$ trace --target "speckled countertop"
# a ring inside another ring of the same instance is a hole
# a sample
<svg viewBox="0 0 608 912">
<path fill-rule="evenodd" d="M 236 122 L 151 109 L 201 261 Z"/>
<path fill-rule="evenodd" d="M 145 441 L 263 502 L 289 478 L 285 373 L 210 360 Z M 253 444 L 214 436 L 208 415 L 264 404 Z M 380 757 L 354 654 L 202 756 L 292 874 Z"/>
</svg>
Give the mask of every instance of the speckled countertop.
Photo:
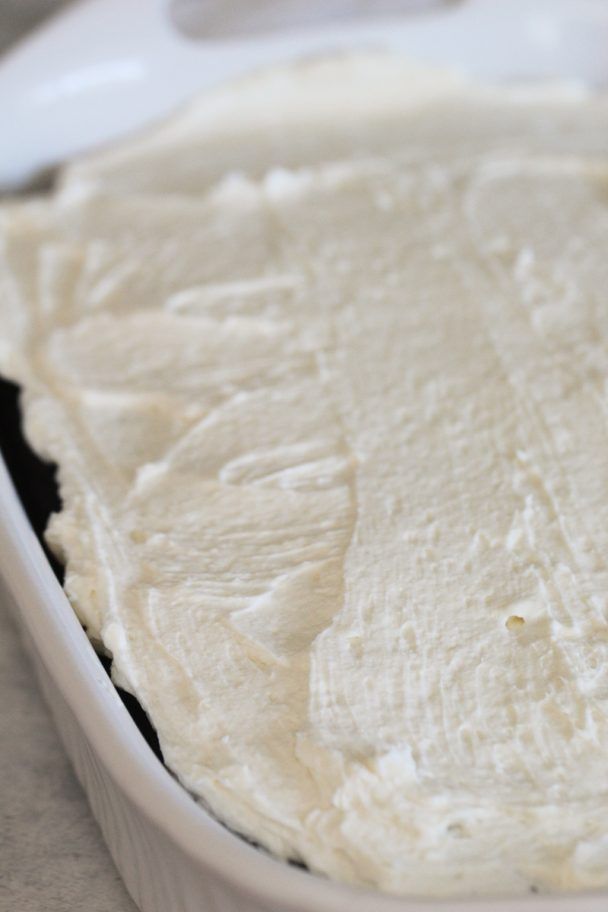
<svg viewBox="0 0 608 912">
<path fill-rule="evenodd" d="M 136 912 L 136 907 L 125 891 L 63 750 L 35 681 L 0 589 L 0 912 Z M 62 5 L 58 0 L 0 0 L 0 53 L 44 17 Z"/>
<path fill-rule="evenodd" d="M 126 893 L 60 743 L 36 683 L 0 590 L 0 691 L 3 696 L 0 715 L 0 905 L 2 912 L 135 912 L 136 908 Z"/>
</svg>

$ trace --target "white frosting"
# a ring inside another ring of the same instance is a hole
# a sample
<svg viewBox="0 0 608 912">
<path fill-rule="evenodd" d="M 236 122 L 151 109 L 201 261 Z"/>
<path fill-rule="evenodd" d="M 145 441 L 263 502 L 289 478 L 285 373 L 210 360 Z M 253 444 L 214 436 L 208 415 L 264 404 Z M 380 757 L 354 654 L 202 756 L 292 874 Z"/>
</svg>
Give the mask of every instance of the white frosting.
<svg viewBox="0 0 608 912">
<path fill-rule="evenodd" d="M 25 386 L 26 431 L 35 449 L 59 463 L 63 510 L 50 522 L 49 541 L 67 560 L 66 590 L 91 636 L 112 651 L 115 679 L 138 695 L 157 729 L 167 764 L 220 818 L 278 854 L 342 880 L 396 891 L 438 895 L 608 886 L 608 440 L 606 379 L 608 366 L 606 101 L 553 92 L 547 96 L 476 89 L 386 58 L 342 58 L 269 74 L 207 98 L 157 134 L 69 169 L 54 199 L 6 209 L 1 227 L 0 366 Z M 237 164 L 244 174 L 220 176 Z"/>
</svg>

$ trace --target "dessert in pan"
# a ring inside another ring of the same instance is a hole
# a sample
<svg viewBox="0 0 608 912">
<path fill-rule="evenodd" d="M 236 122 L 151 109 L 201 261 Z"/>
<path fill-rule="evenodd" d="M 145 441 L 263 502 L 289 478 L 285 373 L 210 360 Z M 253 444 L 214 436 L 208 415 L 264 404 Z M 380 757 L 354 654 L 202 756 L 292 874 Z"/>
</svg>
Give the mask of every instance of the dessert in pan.
<svg viewBox="0 0 608 912">
<path fill-rule="evenodd" d="M 55 466 L 40 459 L 27 445 L 21 425 L 19 405 L 19 388 L 9 381 L 0 378 L 0 451 L 30 523 L 39 538 L 47 559 L 60 582 L 64 581 L 64 568 L 46 544 L 44 537 L 44 531 L 51 515 L 60 509 L 61 503 L 58 494 Z M 133 695 L 118 688 L 121 698 L 148 744 L 158 757 L 162 757 L 156 733 L 144 711 Z M 106 670 L 111 672 L 111 661 L 101 644 L 96 644 L 100 650 L 99 657 Z"/>
<path fill-rule="evenodd" d="M 111 655 L 113 680 L 136 697 L 155 727 L 167 767 L 226 824 L 277 855 L 339 880 L 402 894 L 520 893 L 602 887 L 608 884 L 608 813 L 605 774 L 608 726 L 606 375 L 607 100 L 570 87 L 491 89 L 374 54 L 344 55 L 268 71 L 213 93 L 147 135 L 64 169 L 54 195 L 5 207 L 2 216 L 0 370 L 21 387 L 25 433 L 34 451 L 57 465 L 61 505 L 48 524 L 46 541 L 65 566 L 65 591 L 91 638 Z"/>
</svg>

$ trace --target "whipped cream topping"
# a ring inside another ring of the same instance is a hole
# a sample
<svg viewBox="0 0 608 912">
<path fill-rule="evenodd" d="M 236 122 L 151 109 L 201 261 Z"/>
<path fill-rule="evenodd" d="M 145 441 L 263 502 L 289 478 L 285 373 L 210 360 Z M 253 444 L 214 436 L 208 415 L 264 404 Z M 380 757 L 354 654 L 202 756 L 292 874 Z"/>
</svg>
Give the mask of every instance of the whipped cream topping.
<svg viewBox="0 0 608 912">
<path fill-rule="evenodd" d="M 265 74 L 208 96 L 151 135 L 69 167 L 54 198 L 5 207 L 0 228 L 0 368 L 23 385 L 26 432 L 35 450 L 58 463 L 63 508 L 49 526 L 48 539 L 67 564 L 66 591 L 91 637 L 112 653 L 114 679 L 137 696 L 157 729 L 166 763 L 223 821 L 278 854 L 342 880 L 395 892 L 446 895 L 608 887 L 608 537 L 607 310 L 608 164 L 605 156 L 608 104 L 574 91 L 484 89 L 374 55 L 315 62 Z"/>
</svg>

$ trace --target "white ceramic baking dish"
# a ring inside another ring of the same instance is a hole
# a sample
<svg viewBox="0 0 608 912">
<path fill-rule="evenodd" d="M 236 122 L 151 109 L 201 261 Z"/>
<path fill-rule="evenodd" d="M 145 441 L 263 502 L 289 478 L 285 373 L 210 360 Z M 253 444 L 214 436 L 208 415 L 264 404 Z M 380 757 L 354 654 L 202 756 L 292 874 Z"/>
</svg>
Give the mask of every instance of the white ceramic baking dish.
<svg viewBox="0 0 608 912">
<path fill-rule="evenodd" d="M 458 912 L 607 912 L 608 893 L 446 901 L 391 897 L 338 885 L 276 860 L 232 834 L 198 805 L 157 759 L 124 706 L 76 618 L 23 511 L 5 467 L 0 458 L 0 599 L 11 605 L 24 636 L 37 675 L 64 744 L 126 886 L 143 912 L 392 912 L 418 912 L 447 909 Z M 557 76 L 561 60 L 563 74 L 601 83 L 608 70 L 608 55 L 599 51 L 608 33 L 608 6 L 603 0 L 521 3 L 517 0 L 476 0 L 474 16 L 438 15 L 435 28 L 431 19 L 400 23 L 398 40 L 394 23 L 368 25 L 375 44 L 399 45 L 424 58 L 460 62 L 490 76 Z M 170 58 L 178 53 L 172 39 L 162 40 L 153 54 L 145 47 L 130 51 L 147 61 L 149 82 L 137 91 L 150 92 Z M 267 44 L 283 57 L 288 46 L 291 54 L 328 45 L 328 32 Z M 175 88 L 175 98 L 186 96 L 196 84 L 210 82 L 208 60 L 190 65 L 190 77 Z M 45 41 L 41 35 L 28 71 L 24 57 L 12 59 L 12 79 L 15 74 L 15 60 L 32 83 L 36 78 L 36 57 Z M 335 32 L 331 42 L 360 44 L 364 36 L 358 26 L 348 34 Z M 260 61 L 260 44 L 249 46 L 242 61 Z M 238 69 L 233 45 L 225 68 L 227 74 Z M 123 111 L 113 125 L 125 127 L 133 116 Z M 506 32 L 521 39 L 517 46 L 504 47 Z M 143 9 L 140 0 L 127 1 L 121 9 Z M 33 135 L 32 130 L 15 138 L 14 149 Z M 74 41 L 55 26 L 55 41 Z M 78 29 L 79 16 L 72 16 L 63 26 Z M 69 151 L 75 142 L 63 136 L 63 152 Z M 30 148 L 30 165 L 40 165 Z M 106 100 L 119 90 L 109 85 Z M 0 71 L 0 94 L 7 88 Z M 216 58 L 213 81 L 220 77 Z M 81 90 L 80 103 L 86 102 L 86 88 Z M 96 15 L 100 15 L 101 1 L 95 0 Z M 85 35 L 86 16 L 80 21 Z"/>
</svg>

